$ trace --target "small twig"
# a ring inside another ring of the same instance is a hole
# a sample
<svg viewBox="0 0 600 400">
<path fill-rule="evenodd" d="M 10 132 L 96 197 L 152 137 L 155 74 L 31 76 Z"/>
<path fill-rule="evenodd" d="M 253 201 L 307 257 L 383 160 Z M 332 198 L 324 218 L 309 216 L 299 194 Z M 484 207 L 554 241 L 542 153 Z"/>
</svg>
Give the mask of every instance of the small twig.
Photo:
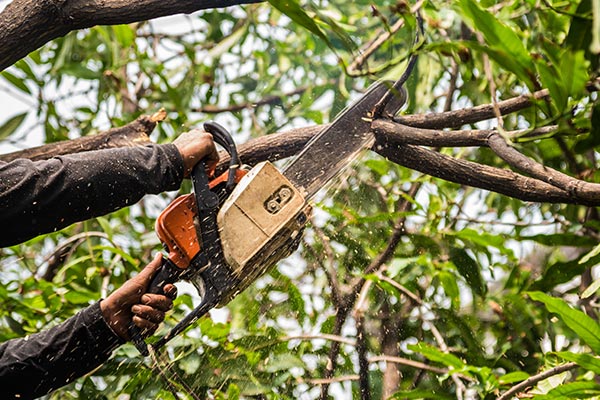
<svg viewBox="0 0 600 400">
<path fill-rule="evenodd" d="M 90 237 L 97 237 L 105 239 L 109 238 L 104 232 L 90 231 L 76 234 L 64 241 L 49 255 L 45 259 L 42 264 L 47 263 L 46 268 L 42 274 L 39 269 L 36 274 L 39 278 L 51 282 L 55 275 L 57 268 L 65 262 L 76 249 L 80 245 Z"/>
<path fill-rule="evenodd" d="M 451 111 L 454 94 L 456 87 L 459 71 L 458 63 L 452 58 L 450 58 L 451 68 L 449 83 L 445 99 L 443 112 L 447 112 Z"/>
<path fill-rule="evenodd" d="M 488 55 L 484 51 L 483 56 L 483 60 L 484 72 L 489 85 L 490 97 L 491 97 L 493 110 L 497 120 L 498 128 L 502 131 L 504 126 L 503 121 L 502 114 L 499 109 L 498 104 L 496 90 L 496 86 L 493 75 L 490 60 Z M 480 44 L 485 45 L 485 40 L 480 32 L 476 32 L 476 36 Z"/>
<path fill-rule="evenodd" d="M 225 112 L 237 112 L 246 109 L 253 109 L 265 105 L 281 104 L 284 98 L 303 94 L 305 92 L 310 88 L 306 87 L 301 87 L 286 93 L 279 95 L 273 95 L 267 96 L 255 102 L 248 102 L 221 107 L 210 105 L 205 105 L 195 109 L 192 111 L 210 114 L 215 114 Z"/>
<path fill-rule="evenodd" d="M 551 370 L 544 371 L 536 375 L 530 377 L 524 381 L 514 386 L 505 392 L 496 399 L 498 400 L 506 400 L 510 399 L 513 395 L 533 386 L 539 382 L 548 378 L 555 375 L 574 369 L 579 366 L 575 363 L 568 363 L 549 369 Z"/>
<path fill-rule="evenodd" d="M 386 282 L 395 288 L 408 297 L 418 305 L 423 305 L 423 302 L 421 298 L 396 281 L 383 274 L 377 274 L 378 278 L 382 281 Z"/>
<path fill-rule="evenodd" d="M 391 356 L 383 355 L 368 358 L 370 363 L 374 363 L 382 361 L 404 365 L 416 368 L 433 372 L 437 374 L 445 374 L 450 373 L 448 369 L 434 367 L 424 363 L 400 357 Z"/>
<path fill-rule="evenodd" d="M 375 53 L 382 45 L 404 26 L 404 19 L 400 19 L 390 27 L 390 29 L 377 35 L 375 35 L 375 39 L 367 44 L 366 47 L 359 51 L 360 55 L 350 64 L 347 71 L 350 76 L 361 72 L 360 68 L 362 67 L 369 57 Z M 420 0 L 410 9 L 410 13 L 415 14 L 419 11 L 425 0 Z"/>
<path fill-rule="evenodd" d="M 356 346 L 356 340 L 349 338 L 337 335 L 329 334 L 303 334 L 301 335 L 285 336 L 281 338 L 282 341 L 305 340 L 326 340 L 340 343 L 352 346 Z"/>
<path fill-rule="evenodd" d="M 357 344 L 356 348 L 358 357 L 359 371 L 359 383 L 361 400 L 370 400 L 371 398 L 369 378 L 369 361 L 367 357 L 367 336 L 365 326 L 364 312 L 361 310 L 355 313 L 355 317 L 357 334 Z"/>
<path fill-rule="evenodd" d="M 424 33 L 423 20 L 418 9 L 416 13 L 417 25 L 417 32 L 415 36 L 412 52 L 405 70 L 398 80 L 396 80 L 392 86 L 378 102 L 374 107 L 372 113 L 373 118 L 378 118 L 382 116 L 385 108 L 392 98 L 397 97 L 401 91 L 403 86 L 411 75 L 418 59 L 418 49 L 423 42 Z"/>
<path fill-rule="evenodd" d="M 324 271 L 326 275 L 332 292 L 332 296 L 334 304 L 339 302 L 341 298 L 341 294 L 340 285 L 336 271 L 333 264 L 335 261 L 335 256 L 329 240 L 321 229 L 316 226 L 312 226 L 314 231 L 320 239 L 322 243 L 325 250 L 326 260 L 323 260 Z"/>
<path fill-rule="evenodd" d="M 347 375 L 345 376 L 341 376 L 328 378 L 312 379 L 310 379 L 303 382 L 305 382 L 316 385 L 325 385 L 327 386 L 332 383 L 350 381 L 356 381 L 360 379 L 359 375 Z"/>
</svg>

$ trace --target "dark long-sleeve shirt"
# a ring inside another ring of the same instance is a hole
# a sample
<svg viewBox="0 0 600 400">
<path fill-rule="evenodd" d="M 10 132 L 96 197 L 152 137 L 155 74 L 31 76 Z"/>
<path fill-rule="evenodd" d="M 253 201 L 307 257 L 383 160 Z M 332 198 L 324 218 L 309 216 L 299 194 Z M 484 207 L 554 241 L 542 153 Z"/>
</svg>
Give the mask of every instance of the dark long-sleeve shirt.
<svg viewBox="0 0 600 400">
<path fill-rule="evenodd" d="M 183 178 L 183 161 L 175 145 L 149 145 L 145 147 L 110 149 L 57 157 L 49 160 L 34 162 L 22 159 L 0 165 L 0 246 L 4 247 L 19 243 L 41 234 L 58 230 L 74 222 L 106 214 L 120 208 L 133 204 L 146 194 L 178 189 Z M 2 398 L 28 399 L 41 396 L 72 381 L 96 368 L 107 360 L 113 351 L 122 341 L 108 326 L 102 316 L 98 302 L 63 323 L 46 331 L 23 338 L 11 340 L 0 344 L 0 393 Z"/>
<path fill-rule="evenodd" d="M 42 396 L 71 382 L 94 369 L 106 361 L 114 349 L 124 342 L 113 333 L 104 320 L 98 302 L 80 312 L 63 323 L 48 330 L 20 339 L 10 340 L 0 345 L 0 392 L 4 399 L 30 399 Z"/>
<path fill-rule="evenodd" d="M 146 194 L 154 194 L 179 188 L 183 177 L 183 161 L 176 147 L 172 144 L 127 148 L 121 148 L 93 151 L 57 157 L 48 160 L 33 162 L 22 158 L 9 163 L 0 163 L 0 221 L 3 227 L 0 231 L 0 248 L 17 244 L 43 233 L 47 233 L 61 229 L 75 222 L 106 214 L 126 206 L 133 204 Z"/>
</svg>

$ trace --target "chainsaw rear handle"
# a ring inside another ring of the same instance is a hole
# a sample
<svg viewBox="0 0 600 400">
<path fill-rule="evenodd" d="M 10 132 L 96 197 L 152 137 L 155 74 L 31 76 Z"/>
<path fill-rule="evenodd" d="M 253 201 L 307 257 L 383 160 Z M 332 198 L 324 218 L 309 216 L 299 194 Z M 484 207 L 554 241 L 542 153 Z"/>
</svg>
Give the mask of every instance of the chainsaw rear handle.
<svg viewBox="0 0 600 400">
<path fill-rule="evenodd" d="M 206 171 L 206 164 L 202 159 L 194 166 L 191 176 L 198 209 L 207 208 L 214 208 L 218 207 L 218 199 L 217 195 L 210 191 L 208 177 Z M 180 277 L 187 272 L 189 265 L 184 268 L 179 267 L 166 257 L 163 257 L 162 264 L 158 271 L 156 272 L 146 290 L 147 293 L 159 294 L 164 295 L 164 286 L 167 284 L 172 284 L 180 280 Z M 129 328 L 130 339 L 141 354 L 145 357 L 149 355 L 148 347 L 143 337 L 141 329 L 132 322 Z"/>
<path fill-rule="evenodd" d="M 213 140 L 224 148 L 229 154 L 231 159 L 230 161 L 228 174 L 226 187 L 228 191 L 231 191 L 235 185 L 236 176 L 236 172 L 240 167 L 240 161 L 235 143 L 229 132 L 219 124 L 213 121 L 207 121 L 203 126 L 205 130 L 213 135 Z"/>
<path fill-rule="evenodd" d="M 210 184 L 206 169 L 206 164 L 204 160 L 200 160 L 194 167 L 191 175 L 196 203 L 196 211 L 199 225 L 209 229 L 191 230 L 192 234 L 195 234 L 196 238 L 190 238 L 190 242 L 194 239 L 199 243 L 198 252 L 209 252 L 208 257 L 199 254 L 191 255 L 189 265 L 177 265 L 167 257 L 163 257 L 162 265 L 152 279 L 147 289 L 147 293 L 164 294 L 164 286 L 179 281 L 185 273 L 189 272 L 190 264 L 197 269 L 203 268 L 207 261 L 216 262 L 221 262 L 224 258 L 216 224 L 216 215 L 219 205 L 219 196 L 210 190 Z M 226 190 L 231 191 L 239 178 L 237 172 L 241 166 L 235 143 L 228 131 L 216 122 L 207 122 L 203 125 L 205 130 L 213 135 L 213 140 L 224 148 L 230 155 L 229 169 L 226 173 L 227 177 Z M 144 357 L 149 355 L 147 345 L 144 340 L 140 329 L 132 323 L 129 329 L 130 337 L 135 346 Z M 214 180 L 224 180 L 223 176 Z"/>
</svg>

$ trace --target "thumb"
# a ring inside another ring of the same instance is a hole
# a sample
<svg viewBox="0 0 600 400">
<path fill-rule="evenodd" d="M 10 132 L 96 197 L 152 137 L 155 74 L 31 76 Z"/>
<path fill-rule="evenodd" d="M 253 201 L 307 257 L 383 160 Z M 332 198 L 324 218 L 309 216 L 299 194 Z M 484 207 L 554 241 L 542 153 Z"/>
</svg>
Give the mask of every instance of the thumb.
<svg viewBox="0 0 600 400">
<path fill-rule="evenodd" d="M 141 284 L 145 287 L 149 284 L 152 278 L 162 265 L 162 255 L 159 251 L 155 256 L 153 260 L 145 267 L 140 272 L 134 279 L 135 279 Z"/>
</svg>

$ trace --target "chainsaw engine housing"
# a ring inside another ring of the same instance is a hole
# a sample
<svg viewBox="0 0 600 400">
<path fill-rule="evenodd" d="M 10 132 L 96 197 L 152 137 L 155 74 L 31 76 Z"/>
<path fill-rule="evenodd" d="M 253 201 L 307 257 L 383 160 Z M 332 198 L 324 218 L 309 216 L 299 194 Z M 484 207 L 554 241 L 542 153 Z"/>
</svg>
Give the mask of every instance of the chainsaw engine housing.
<svg viewBox="0 0 600 400">
<path fill-rule="evenodd" d="M 296 248 L 308 219 L 311 208 L 300 191 L 268 161 L 256 165 L 242 178 L 221 208 L 217 217 L 222 245 L 225 258 L 232 272 L 241 281 L 233 295 L 244 289 L 279 260 L 289 255 Z"/>
</svg>

